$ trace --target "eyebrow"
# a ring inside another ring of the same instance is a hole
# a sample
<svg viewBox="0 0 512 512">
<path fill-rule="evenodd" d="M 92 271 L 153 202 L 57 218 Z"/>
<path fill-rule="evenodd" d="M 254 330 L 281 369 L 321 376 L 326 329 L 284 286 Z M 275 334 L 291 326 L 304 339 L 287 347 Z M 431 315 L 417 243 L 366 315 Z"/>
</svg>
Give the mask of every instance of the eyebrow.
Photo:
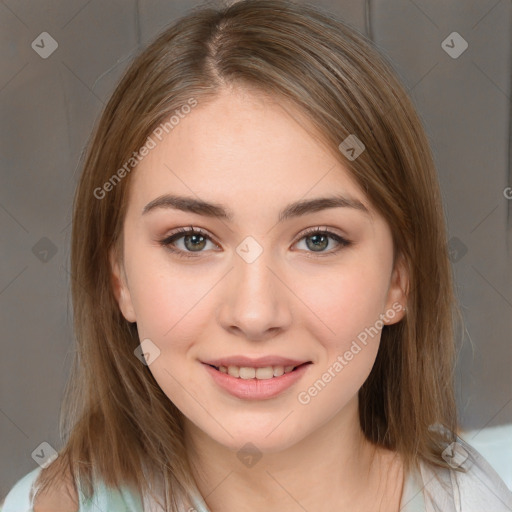
<svg viewBox="0 0 512 512">
<path fill-rule="evenodd" d="M 154 199 L 145 206 L 142 211 L 142 216 L 157 209 L 173 209 L 209 217 L 232 221 L 234 217 L 233 212 L 221 204 L 208 202 L 198 199 L 190 197 L 165 194 Z M 367 207 L 360 201 L 354 198 L 340 194 L 328 197 L 300 200 L 287 205 L 279 214 L 278 219 L 279 222 L 330 208 L 342 207 L 355 209 L 369 216 L 370 213 Z"/>
</svg>

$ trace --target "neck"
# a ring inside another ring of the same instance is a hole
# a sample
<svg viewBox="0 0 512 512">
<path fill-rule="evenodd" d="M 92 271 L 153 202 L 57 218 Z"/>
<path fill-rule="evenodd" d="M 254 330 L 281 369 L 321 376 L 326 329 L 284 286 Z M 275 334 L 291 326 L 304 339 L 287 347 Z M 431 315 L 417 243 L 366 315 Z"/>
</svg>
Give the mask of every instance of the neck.
<svg viewBox="0 0 512 512">
<path fill-rule="evenodd" d="M 290 510 L 317 510 L 321 502 L 323 510 L 343 511 L 376 510 L 375 504 L 394 500 L 398 505 L 401 493 L 403 478 L 393 453 L 373 445 L 364 437 L 359 425 L 357 397 L 318 429 L 306 436 L 300 441 L 279 451 L 260 453 L 260 460 L 248 459 L 246 464 L 241 462 L 238 451 L 219 444 L 189 420 L 185 421 L 185 439 L 195 479 L 199 490 L 211 512 L 245 512 L 266 511 L 270 508 Z"/>
</svg>

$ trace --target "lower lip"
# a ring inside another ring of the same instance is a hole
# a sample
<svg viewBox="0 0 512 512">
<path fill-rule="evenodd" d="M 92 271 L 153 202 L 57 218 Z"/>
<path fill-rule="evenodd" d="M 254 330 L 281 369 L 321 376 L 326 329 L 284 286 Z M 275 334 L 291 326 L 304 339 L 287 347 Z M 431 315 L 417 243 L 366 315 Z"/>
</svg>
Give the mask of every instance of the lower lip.
<svg viewBox="0 0 512 512">
<path fill-rule="evenodd" d="M 204 363 L 202 363 L 217 384 L 222 388 L 234 396 L 239 398 L 251 400 L 259 400 L 273 398 L 290 387 L 302 377 L 312 363 L 302 365 L 292 372 L 286 373 L 281 376 L 268 379 L 259 380 L 254 378 L 252 379 L 243 379 L 234 377 L 226 373 L 223 373 Z"/>
</svg>

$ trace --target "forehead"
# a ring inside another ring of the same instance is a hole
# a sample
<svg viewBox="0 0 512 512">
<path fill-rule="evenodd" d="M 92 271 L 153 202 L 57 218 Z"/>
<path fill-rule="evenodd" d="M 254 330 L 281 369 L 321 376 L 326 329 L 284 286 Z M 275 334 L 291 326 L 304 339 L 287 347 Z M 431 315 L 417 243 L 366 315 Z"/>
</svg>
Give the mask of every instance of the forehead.
<svg viewBox="0 0 512 512">
<path fill-rule="evenodd" d="M 195 196 L 234 206 L 251 201 L 265 206 L 288 203 L 299 198 L 341 193 L 358 199 L 370 209 L 370 205 L 364 194 L 340 159 L 336 159 L 322 141 L 320 135 L 302 112 L 276 98 L 244 90 L 223 90 L 216 98 L 204 103 L 200 102 L 187 114 L 182 116 L 177 124 L 159 139 L 153 135 L 155 146 L 136 167 L 132 176 L 130 204 L 135 203 L 139 211 L 149 201 L 166 193 Z"/>
</svg>

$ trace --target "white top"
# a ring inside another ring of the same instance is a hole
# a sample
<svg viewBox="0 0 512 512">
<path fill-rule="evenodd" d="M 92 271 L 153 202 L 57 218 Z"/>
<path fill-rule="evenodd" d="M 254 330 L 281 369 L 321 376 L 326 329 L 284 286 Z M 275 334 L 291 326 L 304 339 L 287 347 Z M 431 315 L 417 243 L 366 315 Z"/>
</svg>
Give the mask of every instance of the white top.
<svg viewBox="0 0 512 512">
<path fill-rule="evenodd" d="M 429 464 L 420 462 L 420 470 L 411 472 L 406 478 L 401 499 L 400 512 L 512 512 L 512 492 L 486 460 L 472 447 L 458 437 L 456 442 L 444 451 L 444 457 L 452 467 L 463 467 L 467 472 L 460 472 L 453 469 L 435 467 Z M 79 512 L 97 512 L 98 510 L 112 512 L 159 512 L 163 510 L 151 497 L 145 496 L 142 502 L 129 488 L 113 489 L 106 488 L 100 481 L 95 488 L 95 494 L 92 500 L 86 501 L 80 490 Z M 0 512 L 33 512 L 33 485 L 41 469 L 38 467 L 20 479 L 11 489 L 0 508 Z M 192 505 L 197 512 L 210 512 L 201 496 L 196 496 Z M 190 507 L 184 506 L 181 512 L 187 512 Z"/>
</svg>

